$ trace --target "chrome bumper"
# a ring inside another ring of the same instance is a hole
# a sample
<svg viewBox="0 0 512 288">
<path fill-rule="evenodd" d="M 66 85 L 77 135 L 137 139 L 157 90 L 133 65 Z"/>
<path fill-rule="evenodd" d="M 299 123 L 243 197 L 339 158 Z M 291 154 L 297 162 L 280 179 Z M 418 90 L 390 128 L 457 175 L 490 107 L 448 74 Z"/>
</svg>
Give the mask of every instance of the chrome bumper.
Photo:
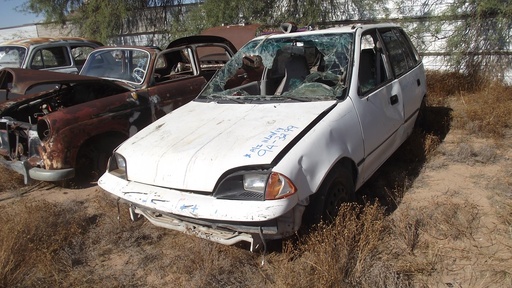
<svg viewBox="0 0 512 288">
<path fill-rule="evenodd" d="M 55 181 L 59 181 L 72 178 L 75 176 L 75 168 L 70 168 L 54 170 L 49 170 L 37 167 L 32 167 L 28 161 L 9 161 L 0 157 L 0 164 L 24 176 L 24 184 L 30 184 L 33 180 L 46 181 L 50 182 Z"/>
</svg>

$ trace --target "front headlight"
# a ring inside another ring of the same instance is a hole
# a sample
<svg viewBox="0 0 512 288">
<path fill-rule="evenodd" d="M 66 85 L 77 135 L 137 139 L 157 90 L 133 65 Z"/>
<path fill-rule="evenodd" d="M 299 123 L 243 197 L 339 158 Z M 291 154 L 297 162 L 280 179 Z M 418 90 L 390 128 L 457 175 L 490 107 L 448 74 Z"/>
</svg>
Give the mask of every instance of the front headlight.
<svg viewBox="0 0 512 288">
<path fill-rule="evenodd" d="M 115 152 L 114 152 L 112 156 L 110 158 L 108 164 L 108 172 L 114 175 L 123 179 L 127 180 L 126 167 L 126 159 L 121 155 Z"/>
<path fill-rule="evenodd" d="M 39 119 L 37 123 L 37 132 L 38 136 L 41 141 L 45 141 L 50 138 L 51 134 L 51 128 L 50 124 L 45 117 L 41 119 Z"/>
<path fill-rule="evenodd" d="M 214 197 L 221 199 L 244 200 L 271 200 L 285 198 L 297 192 L 297 189 L 290 179 L 280 173 L 267 171 L 255 172 L 238 172 L 227 177 L 222 181 L 214 193 Z"/>
</svg>

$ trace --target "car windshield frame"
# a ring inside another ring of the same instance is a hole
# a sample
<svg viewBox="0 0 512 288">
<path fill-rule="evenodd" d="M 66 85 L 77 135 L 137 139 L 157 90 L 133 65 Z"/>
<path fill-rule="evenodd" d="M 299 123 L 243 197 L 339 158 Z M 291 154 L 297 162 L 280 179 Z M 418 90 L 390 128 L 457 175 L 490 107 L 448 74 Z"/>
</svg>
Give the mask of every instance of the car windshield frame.
<svg viewBox="0 0 512 288">
<path fill-rule="evenodd" d="M 353 32 L 332 32 L 324 31 L 320 33 L 309 32 L 293 34 L 269 35 L 252 40 L 242 47 L 235 55 L 223 68 L 219 70 L 199 95 L 197 101 L 240 103 L 267 101 L 320 101 L 344 99 L 347 94 L 348 77 L 353 60 L 353 50 L 355 36 Z"/>
<path fill-rule="evenodd" d="M 115 81 L 119 81 L 135 85 L 142 85 L 148 75 L 151 56 L 149 52 L 142 49 L 119 47 L 112 47 L 93 50 L 88 57 L 86 62 L 80 72 L 80 75 L 92 76 Z"/>
<path fill-rule="evenodd" d="M 24 62 L 28 50 L 26 47 L 9 45 L 2 45 L 0 48 L 0 67 L 21 68 Z"/>
</svg>

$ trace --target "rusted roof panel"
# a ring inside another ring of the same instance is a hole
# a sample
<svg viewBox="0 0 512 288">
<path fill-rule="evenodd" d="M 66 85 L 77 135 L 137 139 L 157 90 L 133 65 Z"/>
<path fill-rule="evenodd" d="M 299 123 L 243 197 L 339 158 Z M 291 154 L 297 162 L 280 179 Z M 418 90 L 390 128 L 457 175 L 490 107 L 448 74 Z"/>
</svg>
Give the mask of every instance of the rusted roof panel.
<svg viewBox="0 0 512 288">
<path fill-rule="evenodd" d="M 100 46 L 104 45 L 100 42 L 96 41 L 78 37 L 38 37 L 36 38 L 30 38 L 18 39 L 6 41 L 0 44 L 1 45 L 15 45 L 27 47 L 34 45 L 52 42 L 70 41 L 88 43 L 86 42 L 91 42 Z"/>
</svg>

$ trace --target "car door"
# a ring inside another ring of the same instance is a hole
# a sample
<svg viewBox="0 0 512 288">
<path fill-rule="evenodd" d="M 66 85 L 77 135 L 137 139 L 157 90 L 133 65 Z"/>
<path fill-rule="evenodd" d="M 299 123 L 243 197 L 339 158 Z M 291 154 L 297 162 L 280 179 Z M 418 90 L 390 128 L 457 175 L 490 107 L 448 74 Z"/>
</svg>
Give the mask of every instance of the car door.
<svg viewBox="0 0 512 288">
<path fill-rule="evenodd" d="M 159 54 L 157 58 L 153 75 L 152 83 L 148 89 L 148 93 L 152 101 L 159 103 L 155 106 L 162 111 L 155 111 L 157 115 L 161 116 L 179 107 L 195 98 L 202 88 L 207 82 L 205 78 L 201 76 L 194 64 L 192 49 L 187 48 L 169 49 Z"/>
<path fill-rule="evenodd" d="M 413 122 L 411 118 L 416 115 L 426 92 L 426 82 L 424 70 L 420 56 L 403 30 L 398 28 L 390 28 L 386 29 L 379 29 L 379 31 L 389 55 L 390 62 L 394 77 L 398 80 L 403 92 L 404 122 Z"/>
<path fill-rule="evenodd" d="M 158 106 L 164 113 L 168 113 L 173 110 L 187 103 L 195 98 L 213 75 L 220 68 L 230 59 L 234 52 L 222 44 L 195 43 L 184 47 L 166 49 L 158 55 L 156 62 L 152 80 L 155 83 L 149 87 L 149 94 L 152 99 L 161 102 Z"/>
<path fill-rule="evenodd" d="M 66 73 L 70 73 L 77 74 L 78 72 L 77 68 L 73 64 L 71 60 L 70 54 L 66 45 L 43 45 L 35 48 L 29 61 L 29 68 L 36 70 L 43 70 Z"/>
<path fill-rule="evenodd" d="M 351 89 L 350 94 L 359 117 L 364 141 L 365 160 L 361 165 L 360 181 L 365 181 L 396 149 L 401 143 L 401 127 L 404 121 L 403 100 L 402 90 L 397 80 L 393 78 L 387 55 L 380 36 L 376 29 L 369 29 L 359 33 L 359 45 L 356 45 L 354 79 L 351 86 L 358 89 Z"/>
</svg>

